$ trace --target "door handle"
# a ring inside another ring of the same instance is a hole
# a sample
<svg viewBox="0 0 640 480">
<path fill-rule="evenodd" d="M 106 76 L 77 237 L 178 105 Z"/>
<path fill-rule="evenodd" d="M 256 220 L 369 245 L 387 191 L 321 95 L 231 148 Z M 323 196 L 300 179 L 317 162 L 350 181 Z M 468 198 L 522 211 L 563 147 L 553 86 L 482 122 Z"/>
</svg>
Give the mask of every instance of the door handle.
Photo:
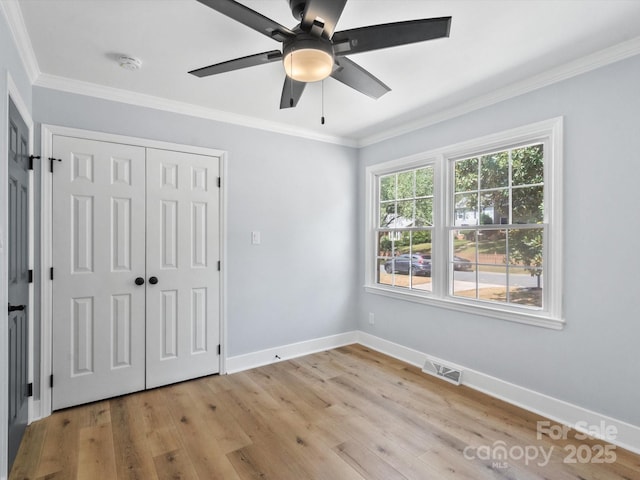
<svg viewBox="0 0 640 480">
<path fill-rule="evenodd" d="M 137 277 L 135 280 L 135 284 L 139 286 L 143 285 L 145 282 L 144 278 L 142 277 Z"/>
<path fill-rule="evenodd" d="M 24 311 L 26 307 L 26 305 L 14 305 L 8 304 L 8 312 L 10 313 L 16 311 Z"/>
<path fill-rule="evenodd" d="M 158 278 L 154 276 L 150 277 L 149 280 L 148 280 L 150 284 L 154 285 L 158 283 Z"/>
</svg>

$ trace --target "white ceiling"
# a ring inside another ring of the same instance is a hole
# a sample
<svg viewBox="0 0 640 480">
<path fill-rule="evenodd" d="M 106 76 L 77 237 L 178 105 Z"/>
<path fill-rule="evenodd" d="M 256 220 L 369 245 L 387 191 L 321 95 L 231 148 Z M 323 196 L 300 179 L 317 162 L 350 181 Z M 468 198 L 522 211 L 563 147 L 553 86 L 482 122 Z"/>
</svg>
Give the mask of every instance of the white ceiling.
<svg viewBox="0 0 640 480">
<path fill-rule="evenodd" d="M 192 0 L 18 0 L 40 73 L 36 84 L 63 84 L 65 78 L 157 97 L 209 109 L 218 118 L 347 142 L 363 142 L 404 125 L 508 88 L 573 61 L 620 44 L 636 46 L 640 44 L 640 0 L 349 0 L 336 30 L 397 21 L 444 16 L 453 16 L 450 38 L 350 56 L 393 89 L 379 100 L 371 99 L 330 78 L 325 81 L 324 96 L 325 125 L 321 125 L 321 83 L 308 85 L 296 109 L 279 110 L 279 101 L 285 72 L 279 62 L 200 79 L 186 73 L 190 70 L 234 58 L 279 48 L 280 44 Z M 241 0 L 243 4 L 288 27 L 296 26 L 286 0 Z M 116 58 L 123 53 L 142 59 L 142 69 L 134 72 L 119 68 Z"/>
</svg>

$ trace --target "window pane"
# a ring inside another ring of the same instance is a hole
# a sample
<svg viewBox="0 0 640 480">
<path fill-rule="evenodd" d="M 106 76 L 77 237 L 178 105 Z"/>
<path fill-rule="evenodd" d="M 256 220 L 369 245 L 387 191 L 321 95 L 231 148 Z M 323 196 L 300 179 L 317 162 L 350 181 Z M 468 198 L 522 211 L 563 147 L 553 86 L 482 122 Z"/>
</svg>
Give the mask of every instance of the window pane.
<svg viewBox="0 0 640 480">
<path fill-rule="evenodd" d="M 455 162 L 455 191 L 458 192 L 472 191 L 478 189 L 478 158 L 469 158 L 471 159 L 460 160 Z"/>
<path fill-rule="evenodd" d="M 416 170 L 416 191 L 415 193 L 416 197 L 431 196 L 434 194 L 433 185 L 433 168 L 431 167 Z"/>
<path fill-rule="evenodd" d="M 488 225 L 509 224 L 509 195 L 508 190 L 504 190 L 497 190 L 489 192 L 483 192 L 481 195 L 481 208 L 480 223 L 483 225 Z"/>
<path fill-rule="evenodd" d="M 393 234 L 389 232 L 378 232 L 377 250 L 379 257 L 390 257 L 394 256 L 394 251 L 393 240 L 392 238 Z"/>
<path fill-rule="evenodd" d="M 380 204 L 380 211 L 379 226 L 382 228 L 390 227 L 394 222 L 397 217 L 396 210 L 396 206 L 395 202 L 384 202 Z"/>
<path fill-rule="evenodd" d="M 507 287 L 507 271 L 506 267 L 493 267 L 489 268 L 485 267 L 480 267 L 484 270 L 478 273 L 479 280 L 478 293 L 478 298 L 484 300 L 496 302 L 508 302 Z"/>
<path fill-rule="evenodd" d="M 472 225 L 478 225 L 478 197 L 477 193 L 466 193 L 464 194 L 457 194 L 454 199 L 455 203 L 454 217 L 454 224 L 457 226 Z"/>
<path fill-rule="evenodd" d="M 433 224 L 433 200 L 429 198 L 430 199 L 421 199 L 416 201 L 415 222 L 415 226 L 429 226 Z"/>
<path fill-rule="evenodd" d="M 414 171 L 399 173 L 397 177 L 398 185 L 397 191 L 398 193 L 398 199 L 405 199 L 414 197 L 414 181 L 415 175 Z"/>
<path fill-rule="evenodd" d="M 414 226 L 414 208 L 415 202 L 412 200 L 408 200 L 404 201 L 398 201 L 397 206 L 397 212 L 398 216 L 394 227 L 398 228 L 409 227 Z"/>
<path fill-rule="evenodd" d="M 509 159 L 508 150 L 490 155 L 481 157 L 480 170 L 481 177 L 480 180 L 480 189 L 489 189 L 503 187 L 507 187 L 509 183 Z"/>
<path fill-rule="evenodd" d="M 392 286 L 393 284 L 393 275 L 386 272 L 385 267 L 387 260 L 383 258 L 377 258 L 377 283 Z"/>
<path fill-rule="evenodd" d="M 532 146 L 512 150 L 512 183 L 514 186 L 521 185 L 530 185 L 543 183 L 543 145 L 540 144 Z"/>
<path fill-rule="evenodd" d="M 389 175 L 380 177 L 380 201 L 394 200 L 396 197 L 396 174 Z"/>
<path fill-rule="evenodd" d="M 542 269 L 524 269 L 511 267 L 509 270 L 509 283 L 510 287 L 509 298 L 511 303 L 540 308 L 542 307 Z"/>
<path fill-rule="evenodd" d="M 432 234 L 431 230 L 427 230 L 423 231 L 417 231 L 412 233 L 413 250 L 414 252 L 424 254 L 430 256 L 432 248 Z"/>
<path fill-rule="evenodd" d="M 544 230 L 541 228 L 535 228 L 533 229 L 513 229 L 508 231 L 509 257 L 509 264 L 533 268 L 539 268 L 543 267 L 543 236 Z"/>
<path fill-rule="evenodd" d="M 478 263 L 490 266 L 497 265 L 504 266 L 506 263 L 507 254 L 506 247 L 506 236 L 502 230 L 482 230 L 478 232 L 478 239 L 477 243 L 478 247 Z M 483 270 L 490 271 L 486 269 Z"/>
<path fill-rule="evenodd" d="M 452 236 L 451 240 L 453 243 L 453 249 L 454 255 L 462 256 L 474 262 L 476 261 L 476 234 L 475 230 L 458 230 L 456 231 L 452 231 Z"/>
<path fill-rule="evenodd" d="M 477 278 L 475 272 L 463 272 L 454 270 L 453 277 L 453 282 L 452 295 L 462 297 L 476 299 L 477 297 Z"/>
<path fill-rule="evenodd" d="M 412 261 L 411 278 L 411 288 L 418 290 L 432 292 L 431 273 L 431 260 L 426 258 L 425 256 L 415 255 Z"/>
<path fill-rule="evenodd" d="M 512 208 L 513 218 L 511 223 L 518 224 L 531 224 L 543 222 L 543 186 L 534 186 L 532 187 L 525 187 L 513 189 Z"/>
</svg>

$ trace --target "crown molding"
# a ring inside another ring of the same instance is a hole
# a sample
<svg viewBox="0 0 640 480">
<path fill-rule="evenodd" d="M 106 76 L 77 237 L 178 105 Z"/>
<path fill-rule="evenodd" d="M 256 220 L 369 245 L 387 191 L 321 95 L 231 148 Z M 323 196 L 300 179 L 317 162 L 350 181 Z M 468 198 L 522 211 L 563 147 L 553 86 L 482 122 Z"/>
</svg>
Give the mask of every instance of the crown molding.
<svg viewBox="0 0 640 480">
<path fill-rule="evenodd" d="M 359 139 L 357 147 L 365 147 L 409 133 L 498 103 L 562 81 L 631 57 L 640 54 L 640 36 L 575 60 L 524 80 L 512 84 L 485 95 L 480 96 L 457 105 L 423 117 L 418 120 L 405 123 L 395 128 L 387 129 L 379 133 Z"/>
<path fill-rule="evenodd" d="M 235 114 L 188 103 L 92 83 L 69 78 L 45 74 L 40 74 L 34 84 L 36 86 L 123 103 L 222 122 L 252 128 L 328 143 L 352 147 L 357 146 L 355 140 L 347 138 L 325 135 L 321 135 L 316 132 L 275 122 L 271 122 L 247 116 Z"/>
<path fill-rule="evenodd" d="M 28 77 L 33 85 L 124 103 L 202 118 L 328 143 L 358 148 L 365 147 L 437 124 L 562 81 L 625 59 L 640 54 L 640 36 L 570 62 L 495 91 L 439 111 L 368 136 L 356 138 L 322 135 L 310 130 L 276 122 L 272 122 L 204 107 L 196 105 L 72 79 L 41 73 L 18 2 L 9 0 L 0 0 L 0 9 L 5 17 Z"/>
<path fill-rule="evenodd" d="M 0 3 L 0 10 L 4 15 L 15 44 L 30 82 L 33 84 L 40 74 L 40 71 L 36 56 L 23 18 L 21 10 L 17 1 L 12 1 L 2 0 Z"/>
</svg>

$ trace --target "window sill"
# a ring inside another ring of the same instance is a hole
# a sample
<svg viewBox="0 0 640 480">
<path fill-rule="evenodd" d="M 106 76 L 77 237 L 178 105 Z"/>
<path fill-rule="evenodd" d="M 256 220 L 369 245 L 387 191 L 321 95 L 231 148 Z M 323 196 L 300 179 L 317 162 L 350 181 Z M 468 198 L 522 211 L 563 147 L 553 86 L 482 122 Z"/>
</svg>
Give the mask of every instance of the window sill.
<svg viewBox="0 0 640 480">
<path fill-rule="evenodd" d="M 529 325 L 556 330 L 563 330 L 565 323 L 564 319 L 551 317 L 542 313 L 532 313 L 515 311 L 483 304 L 476 305 L 472 305 L 450 299 L 439 298 L 409 291 L 405 292 L 400 292 L 394 289 L 376 285 L 365 285 L 364 288 L 367 293 L 385 296 L 390 298 L 424 304 L 436 307 L 499 319 L 517 323 Z"/>
</svg>

